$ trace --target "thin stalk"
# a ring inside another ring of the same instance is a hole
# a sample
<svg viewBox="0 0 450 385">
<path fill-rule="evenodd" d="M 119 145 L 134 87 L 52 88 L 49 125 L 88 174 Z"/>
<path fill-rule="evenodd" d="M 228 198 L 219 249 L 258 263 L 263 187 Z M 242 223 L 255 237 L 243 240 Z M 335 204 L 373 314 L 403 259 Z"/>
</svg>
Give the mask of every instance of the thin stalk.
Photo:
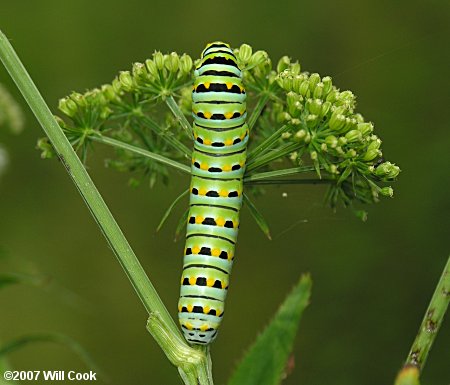
<svg viewBox="0 0 450 385">
<path fill-rule="evenodd" d="M 316 169 L 312 166 L 300 166 L 286 169 L 276 170 L 266 172 L 256 173 L 244 177 L 244 183 L 249 183 L 260 180 L 273 178 L 285 176 L 314 171 Z"/>
<path fill-rule="evenodd" d="M 427 359 L 429 353 L 441 325 L 450 301 L 450 256 L 447 261 L 447 262 L 430 302 L 420 327 L 404 365 L 414 365 L 421 371 L 422 371 Z"/>
<path fill-rule="evenodd" d="M 283 157 L 290 154 L 299 148 L 299 146 L 296 142 L 291 144 L 287 144 L 276 150 L 266 153 L 266 154 L 256 158 L 249 162 L 246 169 L 249 172 L 255 170 L 268 164 L 275 160 Z"/>
<path fill-rule="evenodd" d="M 174 115 L 177 119 L 189 138 L 193 138 L 193 133 L 191 124 L 188 121 L 185 116 L 180 109 L 174 98 L 171 95 L 166 98 L 166 103 Z"/>
<path fill-rule="evenodd" d="M 269 180 L 264 180 L 249 182 L 245 184 L 248 185 L 277 185 L 298 184 L 313 184 L 311 185 L 320 184 L 330 184 L 334 182 L 333 180 L 321 179 L 267 179 Z"/>
<path fill-rule="evenodd" d="M 166 157 L 132 145 L 126 143 L 115 139 L 104 136 L 94 135 L 96 136 L 90 136 L 90 140 L 109 145 L 118 148 L 124 149 L 131 152 L 138 154 L 151 159 L 155 161 L 166 165 L 189 174 L 191 173 L 190 167 L 184 164 L 178 162 Z"/>
<path fill-rule="evenodd" d="M 249 162 L 255 157 L 259 155 L 264 153 L 270 146 L 278 141 L 283 133 L 288 130 L 289 126 L 285 125 L 284 125 L 264 140 L 256 147 L 250 151 L 247 158 L 247 162 Z"/>
<path fill-rule="evenodd" d="M 173 333 L 181 335 L 175 324 L 150 281 L 111 213 L 83 165 L 79 159 L 29 75 L 5 35 L 0 30 L 0 57 L 5 67 L 16 84 L 50 140 L 58 155 L 102 231 L 147 311 L 158 311 L 171 328 Z"/>
<path fill-rule="evenodd" d="M 186 344 L 180 331 L 171 317 L 140 263 L 93 182 L 50 110 L 5 35 L 0 30 L 0 58 L 12 78 L 41 125 L 66 169 L 100 228 L 141 301 L 149 314 L 157 314 L 171 340 L 181 341 L 178 346 L 195 351 Z M 171 345 L 162 343 L 161 347 L 167 355 L 170 353 Z M 212 385 L 202 380 L 201 385 Z M 200 366 L 199 371 L 204 370 L 204 365 Z"/>
<path fill-rule="evenodd" d="M 254 109 L 253 110 L 251 115 L 247 123 L 250 131 L 251 131 L 264 108 L 270 97 L 270 93 L 267 91 L 262 94 L 262 95 L 259 99 Z"/>
</svg>

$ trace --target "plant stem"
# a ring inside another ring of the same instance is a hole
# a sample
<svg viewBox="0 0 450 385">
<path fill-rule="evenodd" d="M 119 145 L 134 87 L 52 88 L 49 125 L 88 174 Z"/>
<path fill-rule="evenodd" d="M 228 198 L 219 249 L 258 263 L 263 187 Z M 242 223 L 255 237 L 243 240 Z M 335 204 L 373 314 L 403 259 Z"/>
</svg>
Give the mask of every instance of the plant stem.
<svg viewBox="0 0 450 385">
<path fill-rule="evenodd" d="M 115 139 L 104 136 L 92 135 L 94 136 L 90 136 L 90 139 L 97 142 L 109 145 L 115 147 L 124 149 L 132 152 L 149 158 L 163 164 L 170 166 L 174 168 L 182 171 L 189 174 L 191 173 L 189 166 L 183 164 L 175 161 L 163 156 L 149 151 L 126 143 Z"/>
<path fill-rule="evenodd" d="M 300 166 L 286 169 L 276 170 L 266 172 L 256 173 L 244 177 L 244 183 L 249 184 L 255 181 L 266 179 L 274 178 L 283 176 L 294 175 L 300 173 L 310 172 L 315 170 L 313 166 Z"/>
<path fill-rule="evenodd" d="M 189 352 L 196 352 L 186 344 L 180 331 L 177 327 L 142 267 L 140 263 L 86 170 L 83 166 L 41 95 L 12 47 L 4 34 L 0 30 L 0 59 L 16 84 L 50 140 L 61 161 L 69 174 L 104 235 L 141 301 L 149 314 L 158 314 L 158 318 L 164 326 L 170 341 L 177 340 L 179 346 Z M 203 354 L 202 364 L 195 368 L 197 372 L 204 370 L 206 358 Z M 171 353 L 171 344 L 162 344 L 161 347 L 167 354 Z M 201 385 L 212 385 L 207 382 L 200 382 Z"/>
<path fill-rule="evenodd" d="M 254 109 L 253 110 L 248 122 L 249 131 L 251 131 L 265 106 L 268 101 L 270 97 L 270 95 L 269 91 L 265 91 L 267 92 L 262 93 L 262 95 L 259 99 Z"/>
<path fill-rule="evenodd" d="M 422 371 L 427 359 L 428 355 L 441 325 L 450 301 L 450 256 L 447 261 L 447 262 L 428 307 L 416 337 L 406 360 L 405 365 L 414 365 L 421 371 Z"/>
<path fill-rule="evenodd" d="M 185 116 L 180 109 L 178 105 L 174 99 L 171 95 L 166 98 L 166 103 L 183 128 L 187 134 L 189 138 L 193 138 L 193 133 L 191 125 L 188 121 Z"/>
</svg>

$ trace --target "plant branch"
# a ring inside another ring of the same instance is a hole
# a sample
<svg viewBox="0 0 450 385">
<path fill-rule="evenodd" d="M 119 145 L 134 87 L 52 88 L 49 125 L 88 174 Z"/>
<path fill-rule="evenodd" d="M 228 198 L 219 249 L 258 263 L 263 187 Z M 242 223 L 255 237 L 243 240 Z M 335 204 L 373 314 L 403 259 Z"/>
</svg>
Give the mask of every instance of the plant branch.
<svg viewBox="0 0 450 385">
<path fill-rule="evenodd" d="M 250 131 L 251 131 L 267 103 L 270 97 L 270 93 L 267 91 L 262 94 L 262 95 L 259 99 L 254 109 L 253 110 L 251 115 L 248 121 L 248 126 Z"/>
<path fill-rule="evenodd" d="M 193 138 L 193 133 L 191 124 L 188 121 L 185 116 L 180 109 L 178 105 L 174 99 L 173 96 L 168 96 L 165 101 L 168 106 L 174 115 L 177 119 L 189 138 Z"/>
<path fill-rule="evenodd" d="M 447 262 L 430 302 L 416 337 L 414 341 L 405 363 L 405 366 L 410 365 L 416 366 L 421 371 L 422 371 L 427 359 L 429 353 L 441 325 L 450 301 L 450 256 L 447 261 Z"/>
<path fill-rule="evenodd" d="M 250 184 L 256 181 L 284 176 L 293 175 L 300 173 L 310 172 L 315 170 L 314 166 L 300 166 L 286 169 L 276 170 L 266 172 L 256 173 L 250 174 L 252 175 L 245 176 L 244 181 L 245 184 Z"/>
<path fill-rule="evenodd" d="M 104 136 L 95 135 L 91 136 L 90 135 L 90 139 L 97 142 L 109 145 L 114 147 L 121 148 L 126 150 L 143 156 L 151 159 L 155 161 L 166 165 L 189 174 L 191 173 L 190 167 L 188 166 L 163 156 L 135 146 L 126 143 L 115 139 Z"/>
</svg>

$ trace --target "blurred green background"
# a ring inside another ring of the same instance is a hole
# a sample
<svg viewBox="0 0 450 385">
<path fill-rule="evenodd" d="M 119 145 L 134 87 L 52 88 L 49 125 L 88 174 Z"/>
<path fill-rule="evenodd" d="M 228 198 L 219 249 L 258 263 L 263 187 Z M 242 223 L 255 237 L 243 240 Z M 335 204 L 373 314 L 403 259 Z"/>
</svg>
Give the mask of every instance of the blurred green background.
<svg viewBox="0 0 450 385">
<path fill-rule="evenodd" d="M 56 111 L 57 99 L 74 90 L 82 91 L 110 81 L 116 73 L 150 56 L 154 50 L 186 52 L 197 58 L 206 42 L 220 38 L 236 46 L 246 41 L 256 49 L 266 49 L 274 61 L 284 54 L 300 59 L 302 69 L 332 76 L 338 88 L 352 90 L 358 97 L 358 110 L 369 120 L 374 121 L 376 133 L 382 138 L 385 157 L 399 165 L 403 171 L 395 187 L 395 197 L 369 208 L 369 221 L 363 223 L 342 208 L 335 214 L 322 206 L 323 186 L 272 188 L 255 202 L 271 223 L 274 241 L 267 241 L 244 209 L 234 271 L 225 320 L 212 350 L 216 382 L 223 385 L 244 350 L 268 321 L 301 272 L 311 272 L 314 282 L 312 302 L 303 319 L 295 346 L 296 368 L 285 384 L 390 384 L 405 358 L 449 251 L 449 153 L 450 137 L 448 124 L 449 6 L 445 1 L 260 1 L 239 2 L 175 1 L 33 1 L 2 0 L 0 7 L 0 28 L 8 35 L 49 105 Z M 59 161 L 41 161 L 39 152 L 34 149 L 37 138 L 44 134 L 28 110 L 26 129 L 19 137 L 0 132 L 0 141 L 10 150 L 11 166 L 0 182 L 0 270 L 46 275 L 51 282 L 43 288 L 16 286 L 0 291 L 0 341 L 30 332 L 57 331 L 73 337 L 86 347 L 115 384 L 178 384 L 180 380 L 144 327 L 147 315 Z M 173 243 L 173 231 L 182 207 L 158 235 L 154 231 L 167 206 L 188 185 L 188 178 L 173 171 L 170 186 L 131 188 L 127 184 L 127 176 L 103 167 L 103 158 L 111 153 L 101 148 L 89 160 L 89 170 L 169 309 L 175 316 L 183 242 Z M 22 370 L 84 370 L 82 362 L 65 348 L 48 344 L 33 345 L 10 356 L 13 367 Z M 425 370 L 422 383 L 432 385 L 447 384 L 450 379 L 450 320 L 447 316 Z M 2 66 L 0 80 L 24 104 Z"/>
</svg>

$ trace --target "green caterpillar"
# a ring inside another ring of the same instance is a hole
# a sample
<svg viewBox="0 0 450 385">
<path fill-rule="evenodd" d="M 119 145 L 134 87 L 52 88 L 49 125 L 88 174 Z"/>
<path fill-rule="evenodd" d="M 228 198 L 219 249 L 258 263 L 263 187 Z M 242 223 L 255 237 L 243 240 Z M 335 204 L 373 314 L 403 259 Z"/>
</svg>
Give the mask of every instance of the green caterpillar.
<svg viewBox="0 0 450 385">
<path fill-rule="evenodd" d="M 194 73 L 195 77 L 192 96 L 193 131 L 195 140 L 192 158 L 192 177 L 190 189 L 190 203 L 179 304 L 179 321 L 187 341 L 194 344 L 210 344 L 215 338 L 224 313 L 224 307 L 234 255 L 239 225 L 239 213 L 242 205 L 243 181 L 249 132 L 246 122 L 246 95 L 242 82 L 242 73 L 238 66 L 236 57 L 228 44 L 221 42 L 214 42 L 207 45 L 201 56 L 201 60 Z"/>
</svg>

